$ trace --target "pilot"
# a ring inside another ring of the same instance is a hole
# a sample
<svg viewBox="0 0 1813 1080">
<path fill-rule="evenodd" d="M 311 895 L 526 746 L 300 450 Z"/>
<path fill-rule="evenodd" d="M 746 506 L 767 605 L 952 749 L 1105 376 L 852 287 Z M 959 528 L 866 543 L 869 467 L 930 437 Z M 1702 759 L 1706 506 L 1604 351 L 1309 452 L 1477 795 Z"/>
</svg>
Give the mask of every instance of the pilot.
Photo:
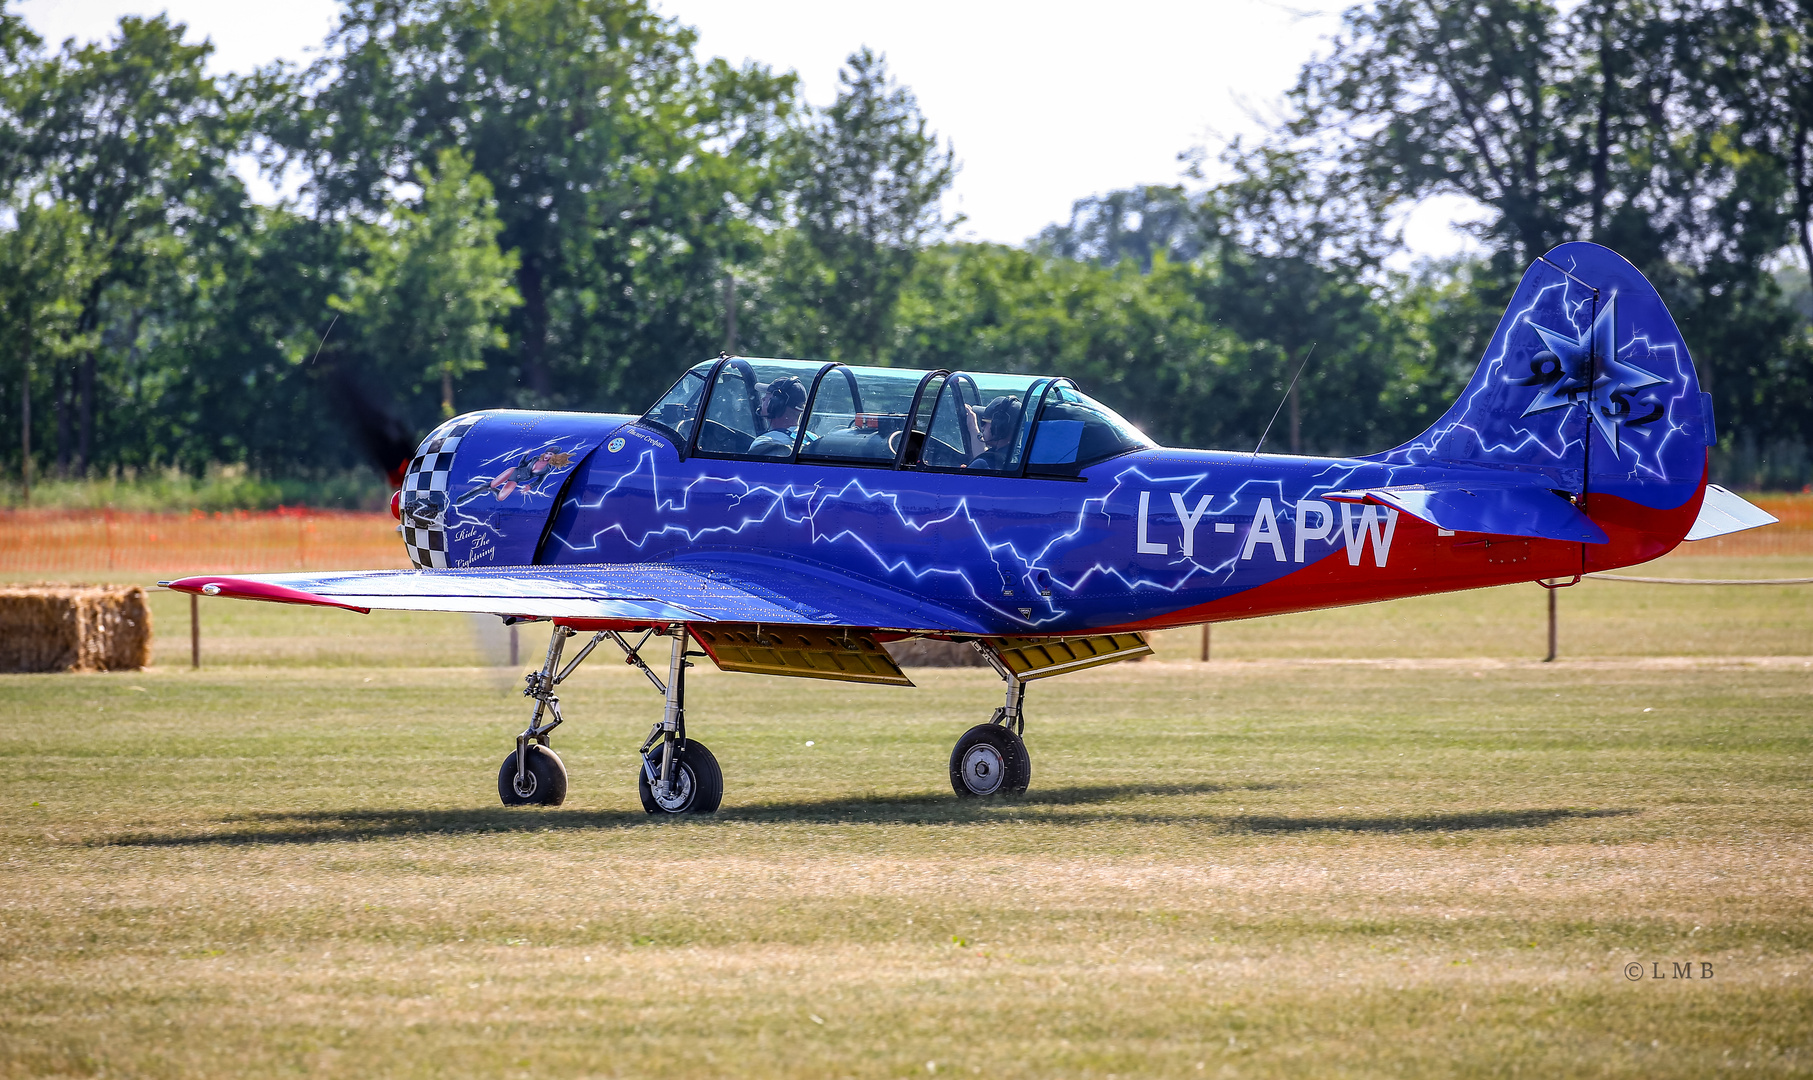
<svg viewBox="0 0 1813 1080">
<path fill-rule="evenodd" d="M 749 450 L 750 454 L 763 457 L 790 457 L 799 434 L 801 412 L 806 403 L 807 391 L 800 379 L 793 376 L 782 376 L 759 388 L 758 414 L 768 429 L 754 439 Z M 816 436 L 809 432 L 805 435 L 807 445 L 816 440 Z"/>
<path fill-rule="evenodd" d="M 1013 396 L 998 396 L 980 409 L 967 407 L 966 415 L 970 421 L 972 445 L 980 445 L 983 449 L 969 464 L 969 468 L 1003 472 L 1008 466 L 1021 412 L 1021 402 Z"/>
</svg>

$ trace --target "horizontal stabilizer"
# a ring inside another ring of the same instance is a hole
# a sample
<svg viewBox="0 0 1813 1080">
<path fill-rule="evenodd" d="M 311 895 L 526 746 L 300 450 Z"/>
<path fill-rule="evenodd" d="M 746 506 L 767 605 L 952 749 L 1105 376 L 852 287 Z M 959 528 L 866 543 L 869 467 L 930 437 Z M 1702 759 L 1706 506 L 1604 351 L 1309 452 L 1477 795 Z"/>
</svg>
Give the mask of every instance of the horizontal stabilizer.
<svg viewBox="0 0 1813 1080">
<path fill-rule="evenodd" d="M 1332 493 L 1323 497 L 1333 502 L 1366 503 L 1390 507 L 1445 530 L 1599 544 L 1608 543 L 1607 534 L 1565 497 L 1542 485 L 1540 481 L 1494 477 L 1475 481 L 1443 481 L 1426 484 L 1354 489 Z"/>
<path fill-rule="evenodd" d="M 1775 523 L 1778 519 L 1721 486 L 1708 484 L 1699 514 L 1685 539 L 1690 541 L 1708 539 Z"/>
</svg>

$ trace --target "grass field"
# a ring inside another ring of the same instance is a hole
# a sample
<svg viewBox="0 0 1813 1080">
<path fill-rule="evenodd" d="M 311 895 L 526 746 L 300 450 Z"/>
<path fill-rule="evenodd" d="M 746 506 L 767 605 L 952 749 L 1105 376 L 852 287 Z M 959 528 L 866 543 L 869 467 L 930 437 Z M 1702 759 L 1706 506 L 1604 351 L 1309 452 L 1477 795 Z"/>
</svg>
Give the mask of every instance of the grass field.
<svg viewBox="0 0 1813 1080">
<path fill-rule="evenodd" d="M 950 743 L 1000 699 L 993 676 L 974 670 L 922 672 L 918 690 L 869 689 L 699 671 L 688 695 L 692 730 L 725 764 L 725 807 L 712 819 L 651 823 L 635 801 L 632 752 L 658 705 L 642 678 L 617 663 L 590 664 L 563 689 L 569 724 L 554 737 L 573 777 L 566 807 L 510 812 L 495 806 L 495 769 L 526 714 L 512 673 L 487 668 L 467 620 L 203 602 L 204 668 L 187 670 L 187 598 L 155 594 L 159 665 L 139 674 L 0 677 L 0 1076 L 1292 1076 L 1685 1076 L 1813 1074 L 1813 588 L 1667 588 L 1592 581 L 1561 594 L 1563 661 L 1542 665 L 1544 596 L 1534 585 L 1216 627 L 1214 663 L 1194 663 L 1195 631 L 1161 635 L 1161 658 L 1034 685 L 1028 701 L 1034 789 L 1013 805 L 959 805 L 944 778 Z M 1686 577 L 1813 577 L 1813 558 L 1675 556 L 1637 572 Z"/>
</svg>

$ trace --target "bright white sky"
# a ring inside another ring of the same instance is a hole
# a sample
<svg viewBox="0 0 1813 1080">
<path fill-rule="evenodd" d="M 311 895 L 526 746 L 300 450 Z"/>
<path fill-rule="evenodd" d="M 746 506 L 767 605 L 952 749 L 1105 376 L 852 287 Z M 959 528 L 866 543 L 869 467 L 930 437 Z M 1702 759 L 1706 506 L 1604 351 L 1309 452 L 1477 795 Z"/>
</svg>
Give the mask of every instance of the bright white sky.
<svg viewBox="0 0 1813 1080">
<path fill-rule="evenodd" d="M 1180 180 L 1179 153 L 1201 146 L 1217 149 L 1232 135 L 1254 136 L 1277 111 L 1300 66 L 1338 28 L 1338 8 L 1309 13 L 1269 0 L 1165 0 L 1119 5 L 993 0 L 919 0 L 911 4 L 863 4 L 842 0 L 657 0 L 662 10 L 700 31 L 700 52 L 799 72 L 809 101 L 825 105 L 835 96 L 842 58 L 865 44 L 885 54 L 897 79 L 914 90 L 932 127 L 954 144 L 961 166 L 949 208 L 967 216 L 961 237 L 1019 244 L 1051 222 L 1066 220 L 1073 200 L 1117 188 Z M 309 60 L 334 23 L 338 7 L 334 0 L 294 0 L 249 11 L 242 0 L 24 0 L 16 8 L 47 42 L 105 37 L 121 14 L 164 11 L 216 45 L 215 71 L 243 71 L 278 58 Z M 1468 211 L 1457 199 L 1420 207 L 1406 222 L 1406 237 L 1415 254 L 1444 255 L 1469 243 L 1448 224 Z"/>
</svg>

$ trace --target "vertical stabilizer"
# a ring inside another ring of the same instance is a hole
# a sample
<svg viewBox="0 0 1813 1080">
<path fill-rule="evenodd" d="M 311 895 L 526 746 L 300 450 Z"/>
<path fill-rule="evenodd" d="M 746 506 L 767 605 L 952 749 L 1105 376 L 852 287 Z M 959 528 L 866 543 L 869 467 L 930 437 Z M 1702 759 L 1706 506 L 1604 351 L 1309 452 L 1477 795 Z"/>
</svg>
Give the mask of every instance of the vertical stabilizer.
<svg viewBox="0 0 1813 1080">
<path fill-rule="evenodd" d="M 1378 458 L 1390 462 L 1486 464 L 1544 473 L 1558 490 L 1615 496 L 1651 510 L 1673 510 L 1699 497 L 1705 476 L 1707 447 L 1715 441 L 1709 397 L 1702 394 L 1686 344 L 1656 290 L 1635 267 L 1608 248 L 1582 242 L 1562 245 L 1530 265 L 1477 370 L 1456 404 L 1422 435 Z"/>
</svg>

